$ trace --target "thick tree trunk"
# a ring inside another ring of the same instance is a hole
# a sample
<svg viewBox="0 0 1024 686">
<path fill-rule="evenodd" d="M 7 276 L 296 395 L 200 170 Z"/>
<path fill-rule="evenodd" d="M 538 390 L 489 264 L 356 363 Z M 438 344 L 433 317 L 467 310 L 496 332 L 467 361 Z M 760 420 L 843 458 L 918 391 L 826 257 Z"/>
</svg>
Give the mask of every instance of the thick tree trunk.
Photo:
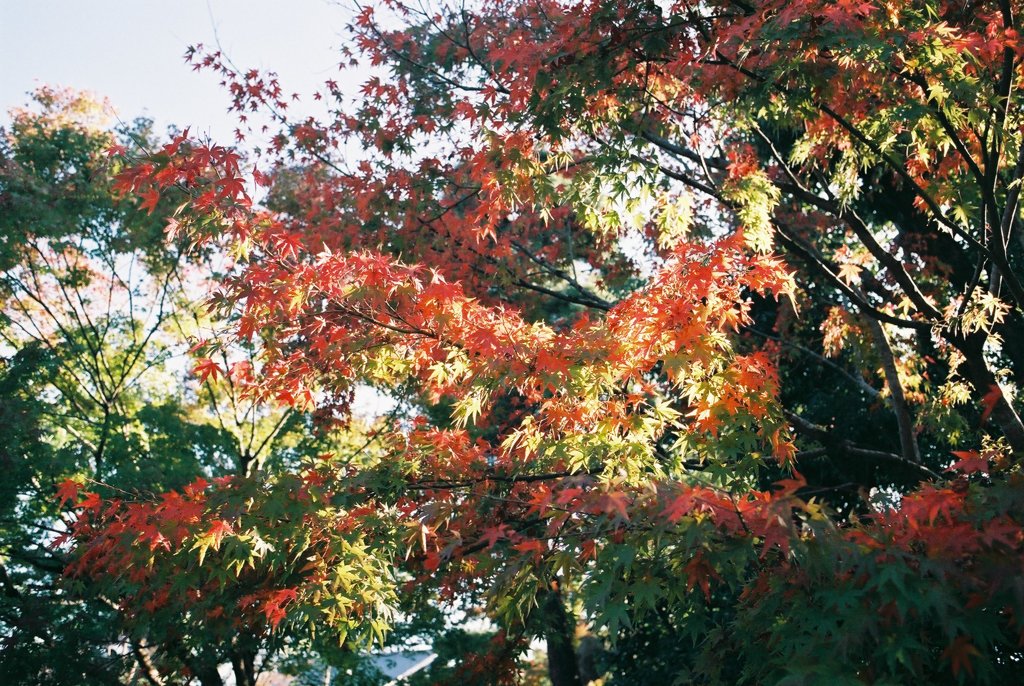
<svg viewBox="0 0 1024 686">
<path fill-rule="evenodd" d="M 197 654 L 192 654 L 191 650 L 182 644 L 180 640 L 172 640 L 162 645 L 163 650 L 174 656 L 186 666 L 193 677 L 199 680 L 201 686 L 224 686 L 224 682 L 220 675 L 218 668 L 219 658 L 216 654 L 209 652 Z"/>
<path fill-rule="evenodd" d="M 549 677 L 553 686 L 581 686 L 573 642 L 573 628 L 563 603 L 558 580 L 554 579 L 551 583 L 542 607 L 545 621 L 544 636 L 547 643 Z"/>
<path fill-rule="evenodd" d="M 231 661 L 235 679 L 236 686 L 255 686 L 256 677 L 255 674 L 255 657 L 254 652 L 239 648 L 236 648 L 231 655 Z"/>
<path fill-rule="evenodd" d="M 203 663 L 192 668 L 195 677 L 199 679 L 201 686 L 224 686 L 223 682 L 215 664 Z"/>
<path fill-rule="evenodd" d="M 966 376 L 986 404 L 990 404 L 990 417 L 998 426 L 1018 459 L 1024 456 L 1024 423 L 1002 391 L 997 378 L 984 359 L 983 348 L 987 335 L 979 332 L 963 337 L 949 337 L 950 341 L 965 357 Z"/>
</svg>

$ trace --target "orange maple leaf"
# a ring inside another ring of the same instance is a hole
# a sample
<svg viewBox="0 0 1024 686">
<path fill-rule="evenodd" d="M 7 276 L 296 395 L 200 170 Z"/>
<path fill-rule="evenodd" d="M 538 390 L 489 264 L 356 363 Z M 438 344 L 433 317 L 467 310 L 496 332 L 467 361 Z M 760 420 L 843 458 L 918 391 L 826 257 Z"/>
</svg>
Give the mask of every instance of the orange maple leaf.
<svg viewBox="0 0 1024 686">
<path fill-rule="evenodd" d="M 215 548 L 219 547 L 221 541 L 225 535 L 231 535 L 235 533 L 229 523 L 223 520 L 216 520 L 207 532 L 207 535 L 213 537 L 213 543 Z"/>
</svg>

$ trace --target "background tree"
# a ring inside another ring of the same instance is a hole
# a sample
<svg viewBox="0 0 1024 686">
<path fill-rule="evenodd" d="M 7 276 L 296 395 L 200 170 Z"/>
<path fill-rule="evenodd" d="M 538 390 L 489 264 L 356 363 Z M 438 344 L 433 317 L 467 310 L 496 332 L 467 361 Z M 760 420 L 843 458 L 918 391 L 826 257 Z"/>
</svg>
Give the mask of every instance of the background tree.
<svg viewBox="0 0 1024 686">
<path fill-rule="evenodd" d="M 140 156 L 157 140 L 145 120 L 110 129 L 108 105 L 76 92 L 42 87 L 30 107 L 12 112 L 9 127 L 0 133 L 0 290 L 4 303 L 0 334 L 4 342 L 0 379 L 3 435 L 3 509 L 0 513 L 0 639 L 3 643 L 0 671 L 11 684 L 185 683 L 189 670 L 206 683 L 222 683 L 216 667 L 222 663 L 240 663 L 239 685 L 254 679 L 256 641 L 218 635 L 214 629 L 166 612 L 141 623 L 123 596 L 80 578 L 70 585 L 60 579 L 68 558 L 53 545 L 68 533 L 53 492 L 102 487 L 107 494 L 131 498 L 195 485 L 198 478 L 241 477 L 295 463 L 318 448 L 305 420 L 294 412 L 255 406 L 240 393 L 252 347 L 232 349 L 233 377 L 194 384 L 185 352 L 213 325 L 196 298 L 221 260 L 214 251 L 186 253 L 187 242 L 166 239 L 163 215 L 173 213 L 174 198 L 166 198 L 155 215 L 131 202 L 118 202 L 112 184 L 121 165 L 106 154 L 115 143 Z"/>
</svg>

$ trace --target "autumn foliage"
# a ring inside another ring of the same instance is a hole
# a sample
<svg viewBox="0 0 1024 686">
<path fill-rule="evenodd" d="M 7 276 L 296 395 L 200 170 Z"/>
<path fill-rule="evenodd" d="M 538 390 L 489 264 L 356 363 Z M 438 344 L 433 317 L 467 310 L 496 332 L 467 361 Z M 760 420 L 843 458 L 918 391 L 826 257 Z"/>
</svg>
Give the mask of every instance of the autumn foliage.
<svg viewBox="0 0 1024 686">
<path fill-rule="evenodd" d="M 138 500 L 62 485 L 60 495 L 75 511 L 69 577 L 112 588 L 128 616 L 143 623 L 167 615 L 265 637 L 328 632 L 354 644 L 380 641 L 411 586 L 429 585 L 443 604 L 483 600 L 513 646 L 537 632 L 551 581 L 593 631 L 622 648 L 612 675 L 626 683 L 819 683 L 1006 683 L 1020 672 L 1024 622 L 1023 433 L 1016 394 L 1024 375 L 1024 246 L 1019 204 L 1024 162 L 1019 4 L 1013 2 L 688 2 L 491 0 L 430 8 L 387 0 L 356 14 L 340 82 L 358 64 L 368 75 L 354 101 L 332 80 L 312 97 L 323 104 L 323 117 L 292 120 L 287 95 L 273 74 L 239 71 L 221 53 L 192 48 L 189 61 L 222 77 L 240 121 L 239 138 L 262 148 L 256 170 L 238 151 L 181 135 L 145 159 L 133 158 L 115 183 L 125 201 L 156 209 L 167 194 L 186 193 L 167 219 L 170 232 L 234 260 L 208 301 L 232 331 L 196 344 L 195 372 L 204 384 L 233 384 L 258 402 L 309 411 L 322 432 L 346 431 L 356 389 L 370 387 L 400 401 L 398 410 L 380 418 L 362 449 L 327 453 L 289 472 L 258 470 Z M 665 638 L 675 660 L 651 655 L 648 675 L 626 655 L 652 636 Z M 231 360 L 223 351 L 240 344 L 257 347 L 254 360 Z M 252 112 L 271 117 L 277 130 L 250 130 Z"/>
</svg>

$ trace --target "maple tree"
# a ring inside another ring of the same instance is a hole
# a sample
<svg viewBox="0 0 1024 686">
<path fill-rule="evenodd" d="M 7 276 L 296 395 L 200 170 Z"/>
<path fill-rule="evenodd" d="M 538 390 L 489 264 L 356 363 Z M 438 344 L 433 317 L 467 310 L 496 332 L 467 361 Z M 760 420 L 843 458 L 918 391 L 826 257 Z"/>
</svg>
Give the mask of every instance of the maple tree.
<svg viewBox="0 0 1024 686">
<path fill-rule="evenodd" d="M 571 608 L 611 641 L 666 641 L 678 658 L 653 665 L 665 678 L 704 684 L 800 681 L 1002 683 L 1021 670 L 1021 467 L 1024 432 L 1015 395 L 1024 373 L 1024 294 L 1019 199 L 1023 170 L 1018 2 L 747 2 L 513 1 L 427 7 L 388 0 L 356 14 L 349 57 L 373 70 L 354 102 L 331 80 L 313 97 L 326 103 L 323 118 L 290 119 L 289 97 L 273 74 L 239 70 L 218 52 L 190 49 L 189 60 L 225 79 L 245 140 L 250 112 L 268 114 L 281 130 L 269 131 L 253 181 L 268 189 L 265 201 L 254 202 L 247 163 L 235 150 L 180 136 L 118 176 L 117 190 L 153 210 L 168 193 L 188 193 L 169 217 L 171 231 L 204 246 L 223 246 L 236 260 L 210 299 L 234 331 L 200 345 L 196 372 L 211 383 L 234 379 L 254 401 L 311 412 L 325 430 L 346 424 L 355 388 L 367 384 L 407 404 L 375 427 L 371 450 L 332 451 L 295 469 L 195 484 L 146 502 L 65 491 L 77 515 L 70 575 L 113 584 L 140 622 L 161 612 L 190 612 L 261 637 L 334 634 L 348 646 L 378 640 L 411 585 L 427 585 L 442 602 L 484 598 L 502 629 L 492 651 L 465 665 L 495 679 L 513 679 L 516 655 L 532 633 L 547 636 L 554 684 L 580 683 L 577 667 L 554 654 Z M 217 351 L 237 343 L 259 344 L 254 365 L 228 368 Z M 646 665 L 620 652 L 610 677 L 634 684 Z"/>
</svg>

